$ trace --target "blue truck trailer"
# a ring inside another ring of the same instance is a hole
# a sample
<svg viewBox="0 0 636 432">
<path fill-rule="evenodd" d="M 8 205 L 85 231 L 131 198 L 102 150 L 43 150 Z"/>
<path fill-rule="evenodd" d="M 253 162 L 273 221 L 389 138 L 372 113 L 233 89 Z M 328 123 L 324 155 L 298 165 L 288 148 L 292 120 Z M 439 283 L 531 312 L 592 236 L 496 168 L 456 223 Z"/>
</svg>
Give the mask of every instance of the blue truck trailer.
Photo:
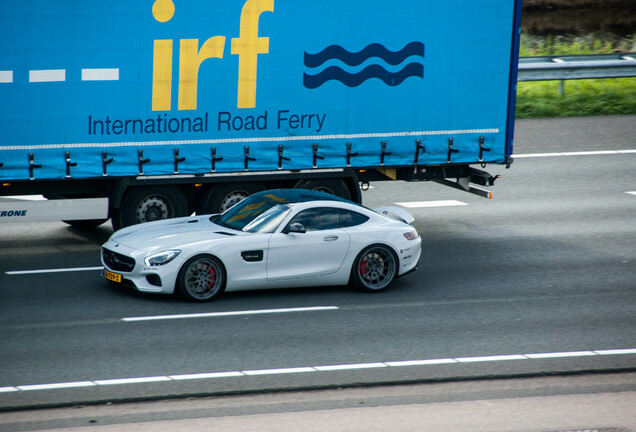
<svg viewBox="0 0 636 432">
<path fill-rule="evenodd" d="M 70 224 L 97 225 L 110 217 L 115 228 L 162 218 L 221 211 L 247 195 L 271 187 L 295 187 L 324 190 L 360 202 L 360 183 L 381 180 L 431 180 L 486 196 L 495 178 L 481 169 L 488 164 L 511 164 L 521 0 L 364 0 L 179 0 L 84 2 L 72 0 L 8 0 L 0 4 L 0 196 L 40 194 L 59 205 L 67 200 L 102 200 L 99 215 L 66 214 Z M 0 220 L 15 222 L 37 216 L 38 211 L 13 203 L 0 208 Z"/>
</svg>

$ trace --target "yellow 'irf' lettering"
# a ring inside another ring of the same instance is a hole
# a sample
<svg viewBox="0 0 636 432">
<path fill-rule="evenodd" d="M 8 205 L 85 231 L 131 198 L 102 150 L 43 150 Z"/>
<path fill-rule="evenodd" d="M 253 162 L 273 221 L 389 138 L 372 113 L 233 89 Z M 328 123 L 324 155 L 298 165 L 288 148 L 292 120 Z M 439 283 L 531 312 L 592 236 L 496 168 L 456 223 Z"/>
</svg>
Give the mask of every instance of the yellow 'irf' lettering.
<svg viewBox="0 0 636 432">
<path fill-rule="evenodd" d="M 173 40 L 154 40 L 154 47 L 153 70 L 152 111 L 166 110 L 167 111 L 171 110 L 172 67 Z"/>
<path fill-rule="evenodd" d="M 156 0 L 153 5 L 152 9 L 152 13 L 155 19 L 160 22 L 167 22 L 171 20 L 174 15 L 175 11 L 175 6 L 172 0 Z"/>
<path fill-rule="evenodd" d="M 195 110 L 197 106 L 197 99 L 198 77 L 199 67 L 204 60 L 211 58 L 222 58 L 224 52 L 225 36 L 214 36 L 206 41 L 198 51 L 198 39 L 181 39 L 180 44 L 179 81 L 178 110 Z"/>
<path fill-rule="evenodd" d="M 239 56 L 238 89 L 238 95 L 237 108 L 254 108 L 256 103 L 257 61 L 258 54 L 267 54 L 269 51 L 269 37 L 258 37 L 258 32 L 259 18 L 261 13 L 267 11 L 274 12 L 274 0 L 247 0 L 242 9 L 240 23 L 240 34 L 239 38 L 233 38 L 231 44 L 231 53 Z"/>
</svg>

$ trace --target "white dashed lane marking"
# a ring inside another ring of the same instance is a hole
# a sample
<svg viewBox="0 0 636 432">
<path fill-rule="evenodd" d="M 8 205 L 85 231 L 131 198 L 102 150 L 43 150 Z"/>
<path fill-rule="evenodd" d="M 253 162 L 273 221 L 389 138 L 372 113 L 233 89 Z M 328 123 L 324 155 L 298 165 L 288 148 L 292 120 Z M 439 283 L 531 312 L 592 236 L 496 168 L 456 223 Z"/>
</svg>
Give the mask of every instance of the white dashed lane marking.
<svg viewBox="0 0 636 432">
<path fill-rule="evenodd" d="M 96 271 L 104 269 L 100 266 L 101 267 L 91 267 L 69 268 L 50 269 L 32 270 L 8 271 L 4 274 L 11 275 L 23 275 L 34 274 L 57 273 L 69 272 L 90 271 Z"/>
<path fill-rule="evenodd" d="M 122 318 L 122 321 L 129 322 L 179 319 L 202 318 L 221 317 L 234 316 L 253 315 L 274 314 L 300 312 L 308 312 L 319 311 L 336 310 L 340 309 L 336 306 L 318 306 L 314 307 L 285 308 L 275 309 L 252 310 L 238 311 L 218 312 L 206 313 L 184 314 L 153 316 L 132 317 Z"/>
<path fill-rule="evenodd" d="M 436 201 L 425 201 L 403 202 L 398 202 L 394 204 L 409 208 L 431 208 L 440 207 L 459 206 L 463 206 L 468 205 L 467 203 L 455 200 L 440 200 Z"/>
</svg>

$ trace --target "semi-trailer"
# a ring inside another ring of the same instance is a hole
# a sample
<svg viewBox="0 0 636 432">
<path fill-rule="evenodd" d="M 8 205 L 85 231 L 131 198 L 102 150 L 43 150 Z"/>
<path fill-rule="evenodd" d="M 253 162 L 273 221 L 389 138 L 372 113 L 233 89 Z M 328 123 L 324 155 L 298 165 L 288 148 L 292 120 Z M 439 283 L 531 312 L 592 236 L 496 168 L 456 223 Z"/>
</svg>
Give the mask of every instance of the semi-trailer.
<svg viewBox="0 0 636 432">
<path fill-rule="evenodd" d="M 0 199 L 0 222 L 60 219 L 74 225 L 98 225 L 110 218 L 115 228 L 165 218 L 222 211 L 252 193 L 271 187 L 318 189 L 361 202 L 360 185 L 379 180 L 434 181 L 487 197 L 496 178 L 483 170 L 489 164 L 511 165 L 521 6 L 521 0 L 399 0 L 394 2 L 341 0 L 181 0 L 82 2 L 70 0 L 15 0 L 2 2 L 0 15 L 0 197 L 43 195 L 42 200 Z"/>
</svg>

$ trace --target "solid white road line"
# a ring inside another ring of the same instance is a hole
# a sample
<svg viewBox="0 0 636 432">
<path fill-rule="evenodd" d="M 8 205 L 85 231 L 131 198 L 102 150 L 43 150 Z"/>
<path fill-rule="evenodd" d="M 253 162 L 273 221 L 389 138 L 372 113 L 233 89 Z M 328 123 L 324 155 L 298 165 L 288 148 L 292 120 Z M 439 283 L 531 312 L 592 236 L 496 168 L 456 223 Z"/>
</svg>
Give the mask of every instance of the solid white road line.
<svg viewBox="0 0 636 432">
<path fill-rule="evenodd" d="M 162 320 L 180 319 L 199 318 L 221 317 L 230 316 L 252 315 L 267 314 L 273 314 L 297 312 L 308 312 L 317 311 L 336 310 L 340 308 L 336 306 L 318 306 L 316 307 L 284 308 L 276 309 L 250 310 L 240 311 L 218 312 L 204 313 L 184 314 L 136 317 L 129 317 L 123 318 L 120 320 L 127 322 Z"/>
<path fill-rule="evenodd" d="M 627 191 L 629 192 L 625 192 L 628 194 L 636 196 L 636 191 Z"/>
<path fill-rule="evenodd" d="M 223 378 L 244 376 L 244 374 L 235 370 L 234 372 L 220 372 L 208 373 L 188 374 L 174 375 L 170 375 L 169 378 L 173 380 L 189 380 L 206 379 Z"/>
<path fill-rule="evenodd" d="M 154 377 L 144 377 L 132 378 L 116 379 L 100 380 L 96 380 L 93 382 L 97 385 L 114 385 L 129 384 L 144 383 L 159 382 L 172 381 L 168 376 L 156 376 Z"/>
<path fill-rule="evenodd" d="M 594 356 L 599 355 L 592 351 L 582 351 L 578 352 L 567 352 L 549 353 L 529 354 L 524 355 L 531 359 L 559 358 L 570 357 Z"/>
<path fill-rule="evenodd" d="M 527 358 L 523 355 L 503 355 L 501 356 L 494 356 L 476 357 L 472 357 L 456 358 L 456 360 L 461 363 L 485 362 L 501 361 L 516 360 L 524 360 Z"/>
<path fill-rule="evenodd" d="M 268 375 L 283 374 L 300 373 L 315 372 L 317 369 L 310 367 L 300 367 L 296 368 L 284 368 L 274 369 L 254 370 L 250 370 L 242 371 L 243 374 L 249 376 Z"/>
<path fill-rule="evenodd" d="M 20 390 L 16 387 L 0 387 L 0 393 L 4 393 L 13 392 L 19 391 Z"/>
<path fill-rule="evenodd" d="M 0 393 L 7 393 L 21 391 L 50 390 L 98 386 L 177 381 L 207 379 L 227 378 L 302 373 L 343 371 L 377 368 L 405 367 L 426 366 L 444 364 L 455 364 L 506 361 L 575 358 L 587 356 L 630 355 L 636 354 L 636 347 L 627 349 L 617 349 L 586 351 L 563 352 L 524 354 L 466 357 L 438 359 L 414 360 L 366 363 L 300 367 L 220 372 L 131 378 L 85 381 L 61 383 L 24 385 L 0 387 Z"/>
<path fill-rule="evenodd" d="M 49 384 L 25 385 L 21 386 L 17 386 L 17 389 L 23 391 L 47 390 L 58 389 L 75 388 L 84 387 L 88 387 L 98 385 L 92 381 L 81 381 L 79 382 L 53 383 Z"/>
<path fill-rule="evenodd" d="M 438 207 L 459 206 L 463 206 L 468 205 L 467 203 L 455 200 L 440 200 L 436 201 L 427 201 L 405 202 L 397 202 L 394 204 L 409 208 L 433 208 Z"/>
<path fill-rule="evenodd" d="M 319 366 L 315 366 L 314 369 L 318 371 L 333 371 L 352 370 L 389 367 L 386 363 L 363 363 L 361 364 L 351 364 L 333 365 Z"/>
<path fill-rule="evenodd" d="M 9 275 L 21 275 L 34 274 L 55 273 L 68 272 L 91 271 L 95 271 L 104 269 L 100 266 L 101 267 L 92 267 L 70 268 L 51 269 L 33 270 L 11 271 L 4 272 Z"/>
</svg>

